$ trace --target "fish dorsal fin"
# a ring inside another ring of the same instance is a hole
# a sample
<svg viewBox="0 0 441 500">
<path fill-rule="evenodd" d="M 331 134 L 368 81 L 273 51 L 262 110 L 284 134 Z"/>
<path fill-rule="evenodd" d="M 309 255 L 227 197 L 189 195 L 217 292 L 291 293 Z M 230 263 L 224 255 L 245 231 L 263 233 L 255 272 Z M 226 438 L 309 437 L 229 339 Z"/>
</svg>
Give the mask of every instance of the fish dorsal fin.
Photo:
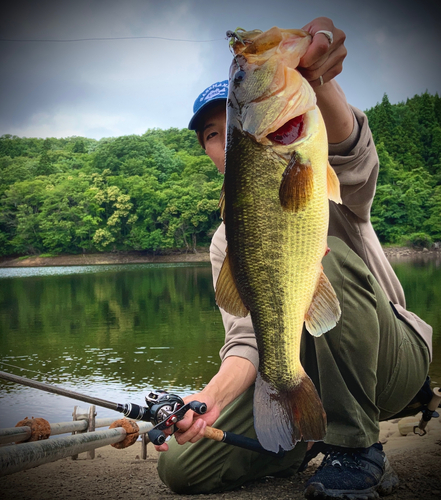
<svg viewBox="0 0 441 500">
<path fill-rule="evenodd" d="M 342 202 L 340 195 L 340 185 L 338 177 L 333 168 L 332 168 L 328 162 L 327 169 L 327 186 L 328 198 L 336 203 L 341 204 Z"/>
<path fill-rule="evenodd" d="M 310 307 L 305 317 L 305 324 L 306 328 L 312 335 L 317 337 L 333 328 L 337 323 L 340 317 L 341 313 L 339 302 L 332 285 L 322 270 Z"/>
<path fill-rule="evenodd" d="M 227 251 L 216 285 L 215 297 L 217 305 L 232 315 L 237 316 L 244 317 L 248 315 L 248 311 L 239 295 L 232 273 L 228 253 Z"/>
<path fill-rule="evenodd" d="M 279 197 L 282 208 L 286 211 L 290 211 L 295 213 L 303 210 L 311 199 L 313 190 L 314 182 L 313 171 L 309 162 L 302 162 L 297 154 L 294 153 L 284 172 L 279 190 Z"/>
<path fill-rule="evenodd" d="M 225 223 L 225 181 L 222 186 L 219 202 L 218 206 L 220 210 L 220 216 Z"/>
</svg>

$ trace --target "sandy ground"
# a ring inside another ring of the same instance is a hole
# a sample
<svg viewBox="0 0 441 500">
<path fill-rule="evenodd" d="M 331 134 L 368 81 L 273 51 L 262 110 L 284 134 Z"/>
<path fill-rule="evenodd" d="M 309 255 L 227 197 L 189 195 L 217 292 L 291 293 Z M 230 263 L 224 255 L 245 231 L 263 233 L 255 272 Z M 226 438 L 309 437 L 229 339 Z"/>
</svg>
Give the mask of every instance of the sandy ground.
<svg viewBox="0 0 441 500">
<path fill-rule="evenodd" d="M 35 500 L 64 499 L 86 499 L 99 497 L 129 500 L 143 498 L 160 498 L 173 499 L 182 497 L 173 493 L 161 483 L 156 471 L 157 453 L 151 444 L 148 445 L 148 456 L 146 460 L 141 459 L 141 443 L 137 442 L 132 446 L 121 451 L 109 446 L 97 449 L 95 459 L 89 460 L 84 453 L 75 461 L 68 458 L 0 478 L 0 498 L 5 499 Z M 395 493 L 387 497 L 392 500 L 439 500 L 441 496 L 440 474 L 441 470 L 441 418 L 429 421 L 427 436 L 422 437 L 413 435 L 402 436 L 398 430 L 398 420 L 381 423 L 381 438 L 390 461 L 400 478 L 400 485 Z M 290 478 L 279 478 L 267 477 L 232 492 L 214 495 L 196 495 L 208 499 L 303 499 L 303 484 L 312 474 L 322 459 L 319 455 L 305 472 Z"/>
</svg>

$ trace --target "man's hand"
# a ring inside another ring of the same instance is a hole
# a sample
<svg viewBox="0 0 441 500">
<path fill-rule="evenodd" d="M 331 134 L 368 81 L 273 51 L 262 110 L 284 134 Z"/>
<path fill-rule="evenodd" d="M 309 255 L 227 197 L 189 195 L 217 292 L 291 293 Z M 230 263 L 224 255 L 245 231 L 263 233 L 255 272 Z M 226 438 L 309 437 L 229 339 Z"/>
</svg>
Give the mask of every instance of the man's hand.
<svg viewBox="0 0 441 500">
<path fill-rule="evenodd" d="M 216 421 L 220 414 L 220 409 L 216 404 L 213 398 L 208 394 L 201 392 L 183 398 L 185 405 L 191 401 L 197 401 L 205 403 L 207 406 L 207 412 L 201 416 L 190 410 L 186 413 L 183 419 L 176 423 L 176 427 L 177 429 L 174 435 L 177 442 L 182 445 L 188 442 L 194 443 L 204 437 L 204 432 L 207 425 L 211 426 Z M 168 446 L 166 442 L 162 445 L 155 447 L 157 451 L 168 451 Z M 171 434 L 170 430 L 164 430 L 165 434 Z"/>
<path fill-rule="evenodd" d="M 313 88 L 316 94 L 318 104 L 326 125 L 329 143 L 340 143 L 349 137 L 353 129 L 353 114 L 342 90 L 334 79 L 343 70 L 343 61 L 348 53 L 344 45 L 346 34 L 341 30 L 336 28 L 331 19 L 324 17 L 319 17 L 302 28 L 313 36 L 312 42 L 304 56 L 300 59 L 298 70 Z M 332 44 L 327 36 L 319 31 L 326 31 L 332 34 Z"/>
<path fill-rule="evenodd" d="M 322 77 L 324 84 L 330 81 L 342 71 L 343 65 L 343 61 L 347 55 L 347 51 L 344 45 L 346 37 L 345 33 L 341 30 L 336 28 L 331 19 L 324 17 L 320 17 L 315 19 L 302 28 L 313 36 L 312 42 L 305 55 L 301 58 L 298 69 L 305 78 L 315 90 L 322 84 L 320 77 Z M 316 33 L 323 30 L 332 33 L 333 39 L 332 45 L 324 33 Z"/>
<path fill-rule="evenodd" d="M 234 356 L 229 356 L 223 362 L 218 372 L 201 392 L 183 398 L 184 402 L 187 403 L 194 400 L 207 404 L 207 411 L 204 415 L 199 415 L 189 410 L 183 419 L 175 425 L 179 430 L 174 434 L 177 442 L 180 444 L 184 444 L 188 442 L 194 443 L 204 437 L 204 432 L 207 425 L 212 426 L 217 419 L 224 408 L 253 384 L 256 377 L 256 370 L 251 362 L 245 358 Z M 157 451 L 167 451 L 169 446 L 165 442 L 162 446 L 155 446 Z M 169 430 L 166 434 L 170 434 Z"/>
</svg>

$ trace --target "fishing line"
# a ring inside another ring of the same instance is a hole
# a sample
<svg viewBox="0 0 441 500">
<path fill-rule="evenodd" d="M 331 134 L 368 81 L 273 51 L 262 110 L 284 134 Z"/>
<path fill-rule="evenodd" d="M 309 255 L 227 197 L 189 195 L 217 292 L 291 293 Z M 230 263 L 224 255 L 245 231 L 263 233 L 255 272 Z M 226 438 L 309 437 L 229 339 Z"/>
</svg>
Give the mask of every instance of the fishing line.
<svg viewBox="0 0 441 500">
<path fill-rule="evenodd" d="M 0 360 L 0 364 L 3 365 L 17 369 L 17 370 L 26 371 L 32 372 L 41 375 L 43 380 L 49 380 L 54 379 L 59 380 L 59 376 L 56 375 L 58 374 L 53 374 L 40 372 L 32 369 L 19 367 L 11 364 L 6 363 Z M 75 383 L 79 383 L 83 381 L 70 377 L 70 381 L 72 381 Z"/>
<path fill-rule="evenodd" d="M 48 374 L 45 374 L 41 372 L 27 368 L 23 368 L 10 364 L 4 362 L 0 360 L 0 364 L 18 369 L 19 370 L 23 370 L 33 372 L 44 376 L 48 376 Z"/>
<path fill-rule="evenodd" d="M 43 380 L 53 384 L 52 379 L 59 381 L 59 378 L 55 376 L 57 375 L 55 374 L 43 373 L 32 369 L 19 367 L 11 364 L 6 363 L 0 360 L 0 365 L 3 365 L 14 368 L 18 370 L 32 372 L 41 375 L 42 379 Z M 81 382 L 83 382 L 79 380 L 71 377 L 69 382 L 74 382 L 72 383 L 77 384 Z M 40 383 L 35 380 L 33 380 L 37 383 Z M 24 384 L 25 387 L 28 384 Z M 104 405 L 104 407 L 108 407 L 106 406 Z M 93 404 L 95 403 L 90 403 Z"/>
<path fill-rule="evenodd" d="M 40 375 L 45 379 L 52 379 L 56 377 L 56 374 L 52 374 L 46 373 L 41 372 L 27 368 L 19 367 L 18 366 L 7 363 L 4 362 L 0 360 L 0 364 L 3 365 L 17 369 L 17 370 L 26 371 L 32 372 Z M 84 381 L 77 378 L 72 378 L 71 376 L 70 380 L 71 382 L 78 383 L 82 382 Z M 168 390 L 172 391 L 173 387 L 170 381 L 168 385 Z"/>
<path fill-rule="evenodd" d="M 162 40 L 179 42 L 202 43 L 206 43 L 218 41 L 225 40 L 225 38 L 221 38 L 205 40 L 177 39 L 164 37 L 154 36 L 130 36 L 126 37 L 113 37 L 91 38 L 67 39 L 16 39 L 0 38 L 0 42 L 47 42 L 51 43 L 53 42 L 57 43 L 70 42 L 97 41 L 126 40 L 141 39 L 155 39 Z"/>
</svg>

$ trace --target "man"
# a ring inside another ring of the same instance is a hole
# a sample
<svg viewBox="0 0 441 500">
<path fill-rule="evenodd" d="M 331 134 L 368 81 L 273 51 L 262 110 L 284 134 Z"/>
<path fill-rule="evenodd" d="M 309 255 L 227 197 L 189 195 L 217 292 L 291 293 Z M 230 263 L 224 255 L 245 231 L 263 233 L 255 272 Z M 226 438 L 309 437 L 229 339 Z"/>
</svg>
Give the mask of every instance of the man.
<svg viewBox="0 0 441 500">
<path fill-rule="evenodd" d="M 341 72 L 346 52 L 344 45 L 345 36 L 328 18 L 318 18 L 303 28 L 313 36 L 313 42 L 299 65 L 303 75 L 313 86 L 328 131 L 330 162 L 339 177 L 343 205 L 330 204 L 329 246 L 332 250 L 323 260 L 324 269 L 336 292 L 342 308 L 342 316 L 337 326 L 316 339 L 303 330 L 300 360 L 320 394 L 327 415 L 328 425 L 324 443 L 314 445 L 305 459 L 308 443 L 300 442 L 281 459 L 202 439 L 207 425 L 255 438 L 252 413 L 253 387 L 258 367 L 258 351 L 250 317 L 237 318 L 221 310 L 227 338 L 221 352 L 222 363 L 218 372 L 201 392 L 185 399 L 204 401 L 209 409 L 202 417 L 189 412 L 179 424 L 175 439 L 157 448 L 162 453 L 158 466 L 159 476 L 172 490 L 182 493 L 213 493 L 236 488 L 245 482 L 267 475 L 289 475 L 295 473 L 303 461 L 321 450 L 325 455 L 322 465 L 308 482 L 305 493 L 308 498 L 376 498 L 378 492 L 389 493 L 398 481 L 388 465 L 382 447 L 378 442 L 380 420 L 391 417 L 407 405 L 426 379 L 430 357 L 431 327 L 405 309 L 405 298 L 400 284 L 386 259 L 369 220 L 369 215 L 378 173 L 378 159 L 365 115 L 349 106 L 343 93 L 333 78 Z M 210 86 L 197 98 L 189 128 L 196 131 L 201 144 L 220 172 L 224 172 L 227 81 Z M 225 254 L 225 231 L 222 223 L 213 238 L 210 250 L 215 285 Z"/>
</svg>

